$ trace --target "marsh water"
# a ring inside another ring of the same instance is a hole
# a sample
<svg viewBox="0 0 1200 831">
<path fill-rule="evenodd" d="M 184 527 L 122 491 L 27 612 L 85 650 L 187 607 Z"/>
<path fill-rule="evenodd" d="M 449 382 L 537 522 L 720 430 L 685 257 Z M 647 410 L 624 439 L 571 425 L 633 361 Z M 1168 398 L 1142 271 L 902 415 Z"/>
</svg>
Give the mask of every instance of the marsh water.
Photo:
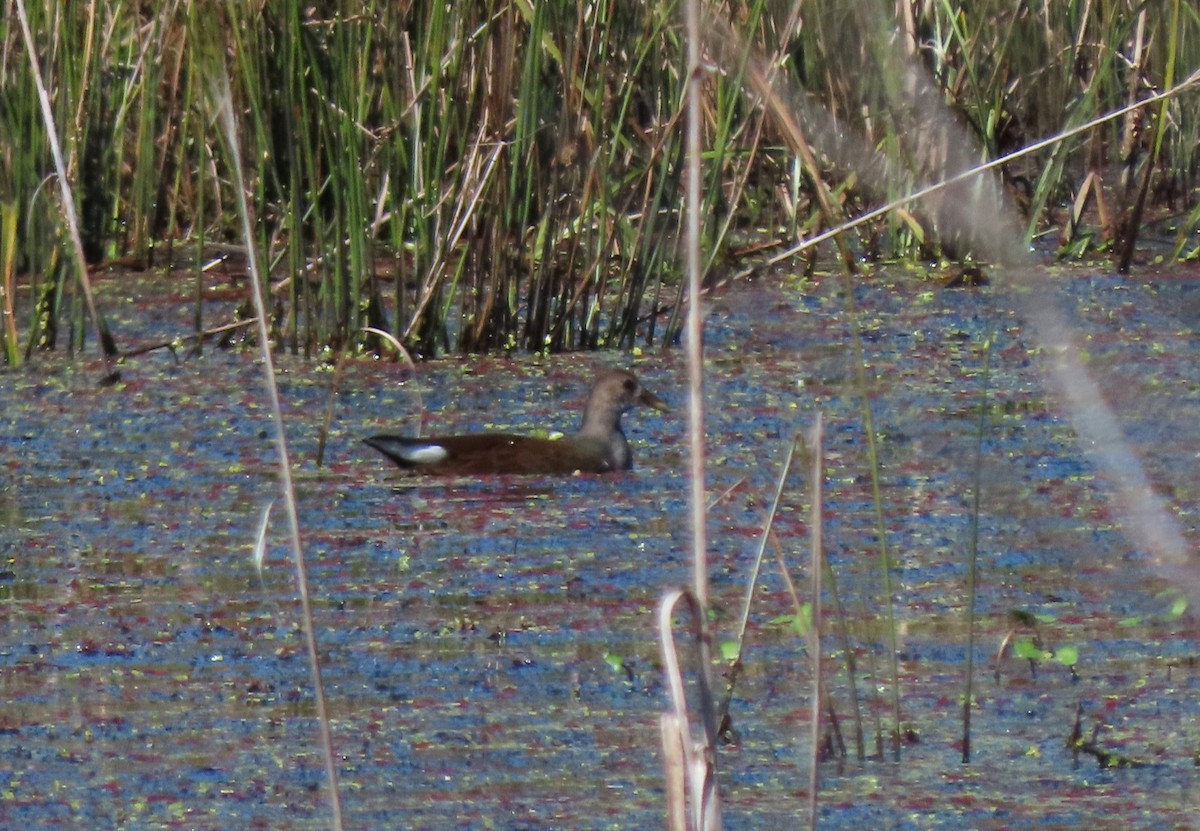
<svg viewBox="0 0 1200 831">
<path fill-rule="evenodd" d="M 706 329 L 712 602 L 719 641 L 731 638 L 772 490 L 794 433 L 826 417 L 826 542 L 855 655 L 868 759 L 849 753 L 820 762 L 820 828 L 1173 828 L 1193 825 L 1200 734 L 1197 629 L 1108 505 L 1111 484 L 1098 476 L 1041 380 L 1038 349 L 990 288 L 954 290 L 899 270 L 856 283 L 857 319 L 848 314 L 842 277 L 761 281 L 729 287 L 708 301 Z M 664 815 L 658 720 L 666 702 L 654 621 L 658 598 L 689 579 L 683 354 L 670 350 L 643 354 L 437 360 L 412 369 L 387 361 L 349 360 L 338 385 L 324 466 L 314 463 L 334 373 L 322 363 L 281 356 L 278 367 L 319 642 L 349 828 L 661 828 Z M 198 357 L 161 349 L 124 363 L 120 384 L 100 388 L 98 362 L 52 354 L 0 377 L 0 686 L 0 826 L 35 828 L 325 828 L 329 824 L 308 665 L 281 510 L 275 509 L 261 573 L 252 558 L 261 512 L 278 494 L 273 430 L 255 351 L 209 347 Z M 1087 359 L 1157 488 L 1194 539 L 1200 439 L 1200 274 L 1179 270 L 1125 278 L 1081 270 L 1047 275 L 1047 292 L 1079 329 Z M 810 671 L 804 644 L 785 617 L 795 612 L 772 553 L 756 590 L 744 668 L 731 703 L 732 739 L 718 754 L 726 827 L 776 830 L 803 822 L 808 788 Z M 571 429 L 597 365 L 630 365 L 675 411 L 625 417 L 638 466 L 626 476 L 431 481 L 403 477 L 359 441 L 374 432 Z M 899 764 L 876 755 L 877 720 L 889 731 L 891 711 L 875 514 L 853 330 L 861 331 L 866 385 L 879 444 L 883 525 L 891 555 L 905 742 Z M 99 284 L 123 347 L 188 332 L 190 282 L 113 276 Z M 977 457 L 979 466 L 977 634 L 971 765 L 962 764 L 960 713 L 967 650 L 966 593 Z M 795 471 L 775 525 L 794 579 L 808 580 L 807 473 Z M 1036 616 L 1043 660 L 996 655 L 1017 610 Z M 826 644 L 828 683 L 844 729 L 853 721 L 841 643 Z M 1078 710 L 1086 739 L 1135 767 L 1105 769 L 1067 746 Z M 985 385 L 985 343 L 994 339 Z"/>
</svg>

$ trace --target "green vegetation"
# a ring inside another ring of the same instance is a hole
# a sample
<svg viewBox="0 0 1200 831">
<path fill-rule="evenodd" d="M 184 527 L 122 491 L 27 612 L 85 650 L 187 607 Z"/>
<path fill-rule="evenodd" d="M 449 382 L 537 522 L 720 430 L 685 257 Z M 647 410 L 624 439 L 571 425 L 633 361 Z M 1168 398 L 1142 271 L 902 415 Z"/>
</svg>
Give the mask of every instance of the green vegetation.
<svg viewBox="0 0 1200 831">
<path fill-rule="evenodd" d="M 382 347 L 367 326 L 390 332 L 411 352 L 588 349 L 677 339 L 683 302 L 678 263 L 684 84 L 680 16 L 675 4 L 579 0 L 575 3 L 216 3 L 186 0 L 173 4 L 29 5 L 33 42 L 74 190 L 84 252 L 89 262 L 172 269 L 197 281 L 195 329 L 203 330 L 203 263 L 244 251 L 230 172 L 234 152 L 244 166 L 255 239 L 275 299 L 271 332 L 278 345 L 298 352 Z M 754 264 L 762 251 L 787 245 L 962 169 L 962 161 L 987 161 L 1148 98 L 1200 66 L 1197 12 L 1186 4 L 1093 3 L 914 5 L 897 19 L 889 7 L 846 2 L 779 8 L 760 1 L 734 4 L 706 22 L 713 70 L 705 78 L 704 243 L 712 276 Z M 1061 250 L 1078 256 L 1108 249 L 1124 267 L 1144 224 L 1170 214 L 1175 256 L 1196 256 L 1199 110 L 1189 90 L 1097 125 L 1001 167 L 1001 177 L 1034 233 L 1055 227 Z M 9 365 L 35 349 L 82 345 L 87 314 L 64 243 L 63 212 L 28 48 L 14 16 L 0 21 L 0 291 L 14 310 L 0 330 Z M 962 258 L 972 252 L 941 204 L 929 200 L 896 208 L 837 241 L 847 268 L 859 257 Z M 216 79 L 227 81 L 243 128 L 236 149 L 223 144 L 214 125 Z M 960 124 L 942 127 L 929 119 L 933 103 L 955 112 Z M 813 113 L 837 119 L 836 136 L 821 129 Z M 913 84 L 917 65 L 933 84 Z"/>
</svg>

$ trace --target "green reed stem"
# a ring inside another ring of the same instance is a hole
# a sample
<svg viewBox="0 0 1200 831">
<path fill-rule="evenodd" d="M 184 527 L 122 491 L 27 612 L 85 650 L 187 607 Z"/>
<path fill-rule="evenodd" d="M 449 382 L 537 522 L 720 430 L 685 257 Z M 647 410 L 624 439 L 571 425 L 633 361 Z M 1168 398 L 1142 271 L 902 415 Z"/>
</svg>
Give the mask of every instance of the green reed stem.
<svg viewBox="0 0 1200 831">
<path fill-rule="evenodd" d="M 881 588 L 881 601 L 885 610 L 886 630 L 888 641 L 888 662 L 891 679 L 890 693 L 893 718 L 891 738 L 893 759 L 899 762 L 901 742 L 900 684 L 895 606 L 891 577 L 891 566 L 880 478 L 880 465 L 876 433 L 867 376 L 867 367 L 859 325 L 860 317 L 852 283 L 848 276 L 844 282 L 844 294 L 853 330 L 852 340 L 854 361 L 855 384 L 858 389 L 861 415 L 866 442 L 867 462 L 870 473 L 875 527 L 879 558 L 879 569 Z"/>
<path fill-rule="evenodd" d="M 966 615 L 968 635 L 966 653 L 964 690 L 962 702 L 962 760 L 965 765 L 971 761 L 971 717 L 973 702 L 973 677 L 974 657 L 977 629 L 976 605 L 978 578 L 979 515 L 981 507 L 983 448 L 984 438 L 988 430 L 990 370 L 994 346 L 994 321 L 984 343 L 984 360 L 976 436 L 976 447 L 973 471 L 973 487 L 968 562 Z"/>
</svg>

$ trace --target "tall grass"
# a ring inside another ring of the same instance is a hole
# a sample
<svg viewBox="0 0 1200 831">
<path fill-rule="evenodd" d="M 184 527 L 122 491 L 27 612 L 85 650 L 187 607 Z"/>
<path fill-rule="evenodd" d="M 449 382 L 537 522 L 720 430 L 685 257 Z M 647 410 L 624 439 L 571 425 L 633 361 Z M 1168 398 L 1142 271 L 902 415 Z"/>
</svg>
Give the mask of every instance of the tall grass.
<svg viewBox="0 0 1200 831">
<path fill-rule="evenodd" d="M 250 199 L 277 300 L 271 332 L 278 345 L 313 355 L 326 348 L 376 347 L 365 326 L 388 330 L 416 355 L 512 349 L 555 351 L 675 340 L 683 323 L 679 257 L 683 76 L 679 22 L 674 4 L 589 0 L 565 3 L 392 4 L 365 2 L 226 4 L 186 0 L 160 6 L 39 4 L 30 11 L 37 59 L 46 77 L 82 221 L 85 251 L 92 264 L 122 260 L 163 268 L 204 261 L 183 251 L 238 239 L 229 152 L 245 164 Z M 893 18 L 852 2 L 778 8 L 750 0 L 707 22 L 709 57 L 722 71 L 703 73 L 703 139 L 706 155 L 702 240 L 709 272 L 739 265 L 739 252 L 815 231 L 944 174 L 948 138 L 927 124 L 902 68 L 921 63 L 978 144 L 982 161 L 1144 97 L 1200 64 L 1200 19 L 1189 9 L 1108 0 L 1087 4 L 913 4 Z M 1085 253 L 1169 211 L 1178 213 L 1176 254 L 1192 257 L 1200 221 L 1195 184 L 1200 127 L 1192 101 L 1181 96 L 1148 117 L 1135 113 L 1005 167 L 1005 180 L 1026 207 L 1030 233 L 1061 222 L 1077 196 L 1098 209 L 1062 233 L 1063 252 Z M 11 15 L 0 18 L 0 205 L 17 205 L 18 234 L 0 240 L 22 286 L 14 325 L 27 350 L 52 347 L 70 298 L 61 264 L 61 205 L 46 184 L 51 164 L 28 59 Z M 880 190 L 862 168 L 795 141 L 799 132 L 760 107 L 755 72 L 766 85 L 782 79 L 863 142 L 903 161 Z M 971 248 L 946 228 L 936 201 L 896 210 L 841 239 L 840 258 L 966 256 Z M 227 35 L 235 101 L 245 128 L 240 146 L 227 150 L 214 138 L 200 54 L 209 23 Z"/>
</svg>

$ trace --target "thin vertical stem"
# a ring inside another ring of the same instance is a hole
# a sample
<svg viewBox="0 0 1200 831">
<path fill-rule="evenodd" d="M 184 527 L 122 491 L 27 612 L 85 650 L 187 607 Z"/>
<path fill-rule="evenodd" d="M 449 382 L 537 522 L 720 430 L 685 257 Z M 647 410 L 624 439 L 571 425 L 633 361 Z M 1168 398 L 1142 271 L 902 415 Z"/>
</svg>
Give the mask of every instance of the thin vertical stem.
<svg viewBox="0 0 1200 831">
<path fill-rule="evenodd" d="M 701 202 L 701 47 L 699 0 L 687 0 L 685 4 L 688 84 L 686 135 L 686 224 L 685 247 L 690 302 L 687 323 L 689 383 L 689 425 L 691 522 L 693 535 L 693 591 L 697 604 L 696 618 L 699 658 L 697 673 L 702 677 L 701 688 L 710 689 L 709 676 L 712 670 L 711 630 L 707 620 L 707 562 L 703 379 L 703 336 L 701 312 L 701 258 L 700 254 Z M 711 802 L 705 802 L 715 809 L 703 812 L 705 828 L 720 828 L 715 781 L 716 762 L 715 755 L 716 731 L 715 708 L 706 705 L 703 713 L 711 756 L 712 788 Z"/>
<path fill-rule="evenodd" d="M 823 486 L 824 454 L 823 445 L 824 431 L 823 414 L 818 412 L 816 422 L 813 427 L 810 445 L 812 455 L 811 476 L 811 538 L 812 624 L 809 644 L 813 678 L 810 709 L 811 745 L 809 792 L 809 830 L 815 831 L 817 822 L 821 720 L 822 660 L 821 630 L 822 620 L 822 578 L 824 558 L 823 537 L 823 507 L 824 495 Z"/>
<path fill-rule="evenodd" d="M 315 709 L 329 789 L 329 798 L 333 831 L 340 831 L 344 827 L 340 796 L 339 778 L 334 756 L 328 709 L 324 689 L 310 598 L 306 565 L 304 560 L 290 459 L 270 344 L 270 334 L 263 285 L 264 281 L 257 264 L 254 225 L 250 217 L 241 162 L 236 153 L 239 146 L 237 125 L 227 76 L 222 74 L 215 78 L 213 101 L 224 131 L 230 157 L 229 166 L 234 182 L 236 199 L 247 251 L 247 265 L 250 273 L 251 293 L 257 317 L 257 332 L 265 383 L 269 398 L 278 454 L 280 483 L 287 515 L 290 542 L 296 573 L 314 693 Z"/>
<path fill-rule="evenodd" d="M 687 323 L 690 407 L 689 416 L 691 494 L 691 519 L 693 534 L 693 590 L 701 607 L 707 609 L 706 516 L 703 381 L 703 354 L 701 304 L 701 257 L 700 250 L 701 210 L 701 62 L 700 17 L 698 0 L 689 0 L 685 5 L 688 79 L 686 135 L 686 233 L 685 246 L 690 298 Z"/>
<path fill-rule="evenodd" d="M 978 572 L 978 546 L 982 475 L 983 443 L 988 424 L 990 369 L 994 340 L 994 331 L 989 331 L 984 350 L 983 384 L 980 397 L 973 476 L 973 487 L 968 568 L 967 626 L 968 636 L 964 673 L 965 677 L 962 707 L 962 763 L 970 763 L 971 751 L 971 713 L 973 693 L 973 670 L 976 635 L 976 607 Z"/>
</svg>

